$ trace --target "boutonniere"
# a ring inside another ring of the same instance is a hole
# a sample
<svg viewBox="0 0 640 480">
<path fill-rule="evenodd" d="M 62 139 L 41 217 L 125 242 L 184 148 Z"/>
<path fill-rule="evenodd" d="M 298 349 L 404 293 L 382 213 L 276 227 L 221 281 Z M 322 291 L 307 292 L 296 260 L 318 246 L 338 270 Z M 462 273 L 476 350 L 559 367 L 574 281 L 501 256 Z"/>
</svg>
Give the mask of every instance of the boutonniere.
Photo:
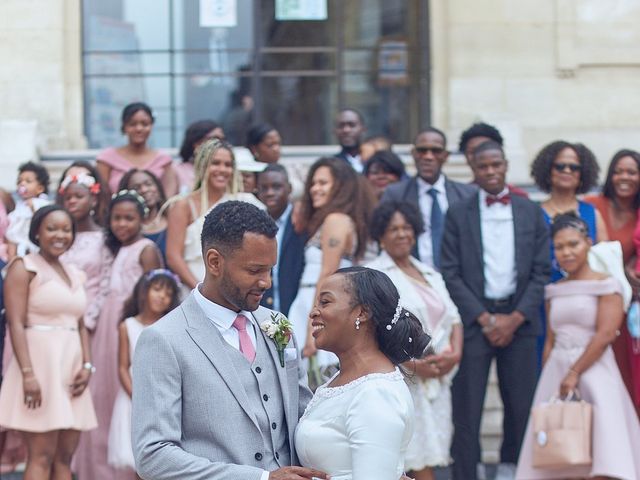
<svg viewBox="0 0 640 480">
<path fill-rule="evenodd" d="M 286 316 L 278 312 L 272 312 L 270 320 L 267 320 L 261 323 L 260 328 L 266 335 L 274 341 L 280 361 L 281 366 L 284 367 L 284 351 L 290 340 L 292 332 L 292 325 Z"/>
</svg>

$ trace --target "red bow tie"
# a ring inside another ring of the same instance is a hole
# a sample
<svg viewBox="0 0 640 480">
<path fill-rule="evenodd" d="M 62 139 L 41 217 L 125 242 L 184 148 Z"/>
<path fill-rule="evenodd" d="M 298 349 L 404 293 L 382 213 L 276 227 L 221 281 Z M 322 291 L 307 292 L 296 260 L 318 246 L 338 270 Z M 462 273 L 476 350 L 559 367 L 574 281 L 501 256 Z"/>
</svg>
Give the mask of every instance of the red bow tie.
<svg viewBox="0 0 640 480">
<path fill-rule="evenodd" d="M 492 204 L 500 203 L 504 205 L 508 205 L 510 203 L 511 199 L 511 198 L 510 194 L 506 194 L 501 197 L 496 196 L 492 195 L 487 195 L 486 198 L 486 204 L 489 208 Z"/>
</svg>

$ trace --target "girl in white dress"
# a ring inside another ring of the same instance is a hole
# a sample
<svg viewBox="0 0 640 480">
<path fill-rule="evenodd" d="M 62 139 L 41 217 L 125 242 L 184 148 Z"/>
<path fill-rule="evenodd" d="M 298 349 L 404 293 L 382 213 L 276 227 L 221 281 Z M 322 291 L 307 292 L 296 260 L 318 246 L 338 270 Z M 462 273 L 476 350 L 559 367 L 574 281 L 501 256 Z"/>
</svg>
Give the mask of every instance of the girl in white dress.
<svg viewBox="0 0 640 480">
<path fill-rule="evenodd" d="M 154 323 L 170 311 L 179 305 L 179 288 L 176 275 L 165 269 L 156 269 L 144 274 L 137 282 L 133 293 L 124 306 L 123 319 L 119 326 L 118 373 L 121 387 L 115 399 L 108 440 L 108 463 L 113 467 L 121 469 L 135 469 L 131 440 L 131 397 L 132 391 L 131 362 L 138 338 L 143 329 Z"/>
<path fill-rule="evenodd" d="M 370 215 L 370 209 L 375 203 L 375 199 L 369 187 L 345 161 L 335 158 L 321 158 L 312 165 L 308 174 L 301 209 L 299 228 L 307 233 L 309 239 L 305 247 L 305 267 L 301 277 L 299 289 L 290 309 L 289 316 L 293 324 L 295 334 L 304 357 L 316 357 L 318 366 L 324 371 L 331 371 L 333 365 L 337 365 L 337 358 L 331 353 L 317 349 L 311 335 L 309 316 L 317 292 L 316 288 L 319 283 L 338 269 L 350 266 L 364 254 L 367 244 L 368 232 L 367 225 Z"/>
<path fill-rule="evenodd" d="M 411 394 L 397 365 L 423 356 L 430 339 L 415 316 L 400 305 L 398 291 L 385 273 L 363 267 L 352 267 L 339 270 L 319 284 L 315 304 L 310 314 L 314 338 L 318 348 L 335 353 L 340 361 L 340 371 L 326 384 L 319 387 L 297 426 L 295 444 L 301 465 L 325 472 L 334 480 L 396 480 L 402 476 L 406 451 L 413 432 L 414 410 Z"/>
</svg>

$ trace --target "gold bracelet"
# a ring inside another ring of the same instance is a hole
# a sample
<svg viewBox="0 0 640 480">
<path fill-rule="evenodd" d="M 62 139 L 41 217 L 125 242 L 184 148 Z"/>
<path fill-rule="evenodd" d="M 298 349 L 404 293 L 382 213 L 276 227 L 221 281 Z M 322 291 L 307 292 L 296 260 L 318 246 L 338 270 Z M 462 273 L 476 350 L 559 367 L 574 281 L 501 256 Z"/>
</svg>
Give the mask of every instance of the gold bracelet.
<svg viewBox="0 0 640 480">
<path fill-rule="evenodd" d="M 579 377 L 580 375 L 580 373 L 574 369 L 570 367 L 569 372 L 576 374 L 575 375 Z"/>
</svg>

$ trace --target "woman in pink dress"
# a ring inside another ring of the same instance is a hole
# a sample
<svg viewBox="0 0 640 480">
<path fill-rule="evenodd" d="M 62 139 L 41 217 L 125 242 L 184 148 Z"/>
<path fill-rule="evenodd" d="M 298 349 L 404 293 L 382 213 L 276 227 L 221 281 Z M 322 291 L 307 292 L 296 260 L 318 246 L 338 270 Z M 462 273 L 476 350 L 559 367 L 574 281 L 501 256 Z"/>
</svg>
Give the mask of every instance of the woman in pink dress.
<svg viewBox="0 0 640 480">
<path fill-rule="evenodd" d="M 97 370 L 91 381 L 92 394 L 99 425 L 97 429 L 84 434 L 75 458 L 76 472 L 79 479 L 104 480 L 136 479 L 135 473 L 131 470 L 117 470 L 108 465 L 107 457 L 108 445 L 108 435 L 112 412 L 119 385 L 117 366 L 118 336 L 118 325 L 121 319 L 124 302 L 132 293 L 134 286 L 141 275 L 153 269 L 162 267 L 160 252 L 152 241 L 142 236 L 142 225 L 146 212 L 145 200 L 134 190 L 117 192 L 109 206 L 108 222 L 109 226 L 105 243 L 115 257 L 111 269 L 107 296 L 104 303 L 106 307 L 101 310 L 94 335 L 94 357 Z"/>
<path fill-rule="evenodd" d="M 95 428 L 97 423 L 91 397 L 87 388 L 93 368 L 88 335 L 82 319 L 87 302 L 83 284 L 86 276 L 78 268 L 60 263 L 60 257 L 74 241 L 75 230 L 72 217 L 61 206 L 49 205 L 35 212 L 30 226 L 29 239 L 40 248 L 39 253 L 33 253 L 17 259 L 9 266 L 6 282 L 6 310 L 14 355 L 8 367 L 0 392 L 0 426 L 22 432 L 29 452 L 24 478 L 28 480 L 71 478 L 70 462 L 82 431 Z"/>
<path fill-rule="evenodd" d="M 166 194 L 170 197 L 178 193 L 178 182 L 176 174 L 172 166 L 172 158 L 166 154 L 150 148 L 147 143 L 152 130 L 154 119 L 152 112 L 149 106 L 143 103 L 138 102 L 127 105 L 122 112 L 122 133 L 126 135 L 128 139 L 127 145 L 116 148 L 109 148 L 99 153 L 96 159 L 98 170 L 102 178 L 107 179 L 108 185 L 112 193 L 116 193 L 119 182 L 124 174 L 132 168 L 149 170 L 161 180 Z"/>
<path fill-rule="evenodd" d="M 616 279 L 591 270 L 587 259 L 591 243 L 586 222 L 573 214 L 563 214 L 555 218 L 551 230 L 557 262 L 567 274 L 567 278 L 545 288 L 548 328 L 543 357 L 543 367 L 533 403 L 538 405 L 557 395 L 563 397 L 576 390 L 582 398 L 593 406 L 592 429 L 592 465 L 552 469 L 534 468 L 532 464 L 533 444 L 536 440 L 530 419 L 519 458 L 516 478 L 522 480 L 582 478 L 633 480 L 640 479 L 640 424 L 616 363 L 611 345 L 614 341 L 624 315 L 621 285 Z"/>
<path fill-rule="evenodd" d="M 84 272 L 87 278 L 85 286 L 88 304 L 84 317 L 85 326 L 92 334 L 95 330 L 99 313 L 101 309 L 107 292 L 109 277 L 109 272 L 113 256 L 104 244 L 104 233 L 94 218 L 93 212 L 100 210 L 101 189 L 99 180 L 91 174 L 85 173 L 66 175 L 59 187 L 58 195 L 64 208 L 73 216 L 76 226 L 76 238 L 70 249 L 61 256 L 61 260 L 66 264 L 72 264 Z"/>
</svg>

